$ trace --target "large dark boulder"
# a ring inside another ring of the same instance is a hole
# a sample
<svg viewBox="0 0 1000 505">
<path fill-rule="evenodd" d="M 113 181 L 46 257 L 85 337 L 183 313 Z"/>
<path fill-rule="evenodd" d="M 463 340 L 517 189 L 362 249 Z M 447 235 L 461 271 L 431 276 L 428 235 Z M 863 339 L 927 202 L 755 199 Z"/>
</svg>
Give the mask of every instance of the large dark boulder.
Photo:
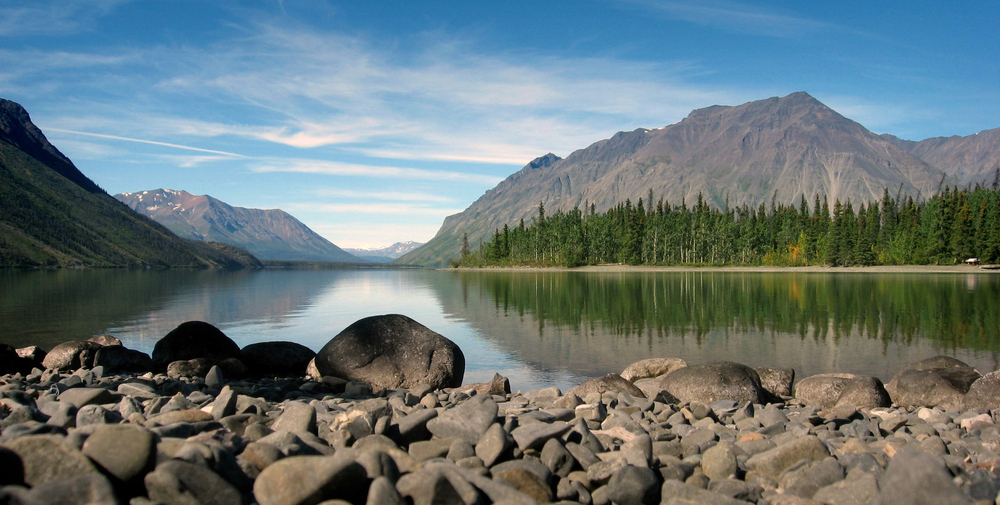
<svg viewBox="0 0 1000 505">
<path fill-rule="evenodd" d="M 412 388 L 422 384 L 437 388 L 460 386 L 464 377 L 465 359 L 461 349 L 453 342 L 404 315 L 392 314 L 364 318 L 350 325 L 326 344 L 317 354 L 315 363 L 322 376 L 334 376 L 349 380 L 363 381 L 380 388 Z"/>
<path fill-rule="evenodd" d="M 972 384 L 982 376 L 978 371 L 970 367 L 951 367 L 921 370 L 915 369 L 903 370 L 894 378 L 895 386 L 895 391 L 890 393 L 893 401 L 900 406 L 909 407 L 934 407 L 938 406 L 955 408 L 964 403 L 965 395 L 969 391 Z"/>
<path fill-rule="evenodd" d="M 730 362 L 718 362 L 679 368 L 662 377 L 660 387 L 682 402 L 693 402 L 710 403 L 721 400 L 730 400 L 738 402 L 767 403 L 773 398 L 762 386 L 756 370 L 741 364 Z"/>
<path fill-rule="evenodd" d="M 90 341 L 68 341 L 60 344 L 52 348 L 46 355 L 42 363 L 44 367 L 48 369 L 67 370 L 76 370 L 80 368 L 92 368 L 96 352 L 102 347 L 102 344 Z"/>
<path fill-rule="evenodd" d="M 869 408 L 887 407 L 891 405 L 891 400 L 882 383 L 878 378 L 844 373 L 828 373 L 811 376 L 801 380 L 794 387 L 794 397 L 805 404 L 822 408 L 831 408 L 837 406 L 850 406 L 858 408 Z"/>
<path fill-rule="evenodd" d="M 241 350 L 241 360 L 247 367 L 251 375 L 270 375 L 305 376 L 310 361 L 315 357 L 316 353 L 303 345 L 292 342 L 279 341 L 275 342 L 264 342 L 247 345 Z"/>
<path fill-rule="evenodd" d="M 895 400 L 898 380 L 902 373 L 909 370 L 926 370 L 950 368 L 968 368 L 968 364 L 957 359 L 948 356 L 940 355 L 909 364 L 897 371 L 885 387 L 890 396 Z"/>
<path fill-rule="evenodd" d="M 96 352 L 94 360 L 94 366 L 103 366 L 106 372 L 123 373 L 141 373 L 148 372 L 153 370 L 153 362 L 149 355 L 137 350 L 128 349 L 121 345 L 109 345 L 100 348 Z"/>
<path fill-rule="evenodd" d="M 162 338 L 155 344 L 152 355 L 155 371 L 164 372 L 170 363 L 176 361 L 185 361 L 200 358 L 205 358 L 217 361 L 240 357 L 240 347 L 216 327 L 208 323 L 200 321 L 189 321 L 181 324 Z"/>
</svg>

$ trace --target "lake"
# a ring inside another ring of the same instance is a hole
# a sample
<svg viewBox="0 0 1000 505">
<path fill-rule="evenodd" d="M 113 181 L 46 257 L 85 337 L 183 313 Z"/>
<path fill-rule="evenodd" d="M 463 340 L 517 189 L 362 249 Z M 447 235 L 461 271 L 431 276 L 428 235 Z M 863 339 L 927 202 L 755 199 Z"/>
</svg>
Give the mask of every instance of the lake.
<svg viewBox="0 0 1000 505">
<path fill-rule="evenodd" d="M 404 313 L 457 343 L 467 358 L 465 382 L 487 382 L 496 371 L 510 378 L 514 391 L 556 386 L 565 390 L 591 377 L 620 371 L 631 362 L 650 357 L 679 357 L 691 364 L 728 360 L 756 366 L 793 367 L 798 377 L 833 371 L 873 375 L 887 381 L 895 370 L 908 363 L 939 354 L 957 357 L 986 373 L 1000 367 L 1000 275 L 984 273 L 870 273 L 689 271 L 625 272 L 367 270 L 159 271 L 97 270 L 0 271 L 0 341 L 18 347 L 36 344 L 48 349 L 61 342 L 111 333 L 128 347 L 150 353 L 156 341 L 183 321 L 202 320 L 216 325 L 241 346 L 260 341 L 296 341 L 316 351 L 350 323 L 373 314 Z"/>
</svg>

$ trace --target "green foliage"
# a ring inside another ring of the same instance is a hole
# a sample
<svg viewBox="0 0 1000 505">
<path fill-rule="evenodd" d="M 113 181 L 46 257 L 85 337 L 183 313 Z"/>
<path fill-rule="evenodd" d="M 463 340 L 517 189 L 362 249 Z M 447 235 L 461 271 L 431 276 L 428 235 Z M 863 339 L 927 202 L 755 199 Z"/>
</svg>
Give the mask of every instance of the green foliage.
<svg viewBox="0 0 1000 505">
<path fill-rule="evenodd" d="M 1000 191 L 977 187 L 971 190 L 947 189 L 925 202 L 916 203 L 912 198 L 897 201 L 885 190 L 881 201 L 856 208 L 849 202 L 834 201 L 832 212 L 826 199 L 815 196 L 812 211 L 803 195 L 798 206 L 780 204 L 773 200 L 769 206 L 711 209 L 700 194 L 695 206 L 689 208 L 684 202 L 675 207 L 661 199 L 658 203 L 628 200 L 599 215 L 590 206 L 585 213 L 576 208 L 546 216 L 543 202 L 532 225 L 495 230 L 493 239 L 453 261 L 453 266 L 572 266 L 602 264 L 663 265 L 763 265 L 786 266 L 822 265 L 843 266 L 920 264 L 954 264 L 973 256 L 987 262 L 1000 262 Z"/>
</svg>

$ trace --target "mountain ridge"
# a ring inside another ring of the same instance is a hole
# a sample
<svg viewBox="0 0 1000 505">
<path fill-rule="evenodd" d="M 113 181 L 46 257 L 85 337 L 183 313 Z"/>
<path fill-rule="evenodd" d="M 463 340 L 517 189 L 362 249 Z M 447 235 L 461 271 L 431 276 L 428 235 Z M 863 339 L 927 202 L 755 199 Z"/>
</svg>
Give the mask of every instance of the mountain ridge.
<svg viewBox="0 0 1000 505">
<path fill-rule="evenodd" d="M 196 240 L 220 242 L 243 248 L 262 259 L 275 260 L 348 262 L 363 262 L 360 258 L 348 253 L 313 231 L 295 217 L 280 209 L 258 209 L 233 206 L 209 195 L 194 195 L 188 192 L 161 188 L 138 192 L 117 194 L 115 198 L 132 209 L 162 224 L 179 236 Z"/>
<path fill-rule="evenodd" d="M 224 244 L 195 242 L 181 239 L 159 224 L 132 211 L 114 199 L 76 168 L 71 161 L 55 148 L 32 122 L 26 110 L 16 102 L 0 99 L 0 267 L 224 267 L 228 268 L 261 267 L 260 262 L 247 252 Z"/>
<path fill-rule="evenodd" d="M 803 196 L 811 203 L 815 195 L 856 204 L 879 200 L 884 190 L 921 199 L 934 195 L 943 184 L 957 184 L 961 179 L 919 158 L 901 143 L 875 134 L 853 120 L 848 119 L 803 91 L 780 97 L 773 97 L 734 106 L 715 105 L 695 110 L 679 122 L 660 128 L 621 132 L 575 151 L 562 160 L 550 154 L 534 160 L 487 192 L 462 212 L 446 218 L 436 236 L 421 248 L 396 260 L 401 264 L 442 265 L 456 256 L 466 235 L 472 248 L 504 225 L 512 226 L 535 217 L 541 201 L 549 213 L 592 205 L 599 213 L 628 199 L 648 199 L 649 193 L 672 204 L 692 203 L 701 195 L 711 207 L 758 206 L 773 201 L 796 205 Z"/>
</svg>

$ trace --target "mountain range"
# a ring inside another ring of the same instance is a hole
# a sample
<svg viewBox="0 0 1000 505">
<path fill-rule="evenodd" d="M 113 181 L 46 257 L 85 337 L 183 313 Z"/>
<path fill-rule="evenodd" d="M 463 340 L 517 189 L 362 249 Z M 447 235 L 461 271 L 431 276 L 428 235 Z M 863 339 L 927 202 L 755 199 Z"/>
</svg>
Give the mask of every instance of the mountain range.
<svg viewBox="0 0 1000 505">
<path fill-rule="evenodd" d="M 691 205 L 701 196 L 711 207 L 757 206 L 774 202 L 797 205 L 803 196 L 811 203 L 816 195 L 834 201 L 861 203 L 879 200 L 886 189 L 892 194 L 927 199 L 945 185 L 992 184 L 995 168 L 1000 165 L 1000 128 L 967 137 L 954 137 L 911 142 L 888 135 L 878 136 L 802 91 L 783 97 L 774 97 L 737 106 L 713 106 L 693 111 L 684 119 L 667 127 L 621 132 L 562 158 L 550 153 L 535 159 L 491 189 L 461 213 L 447 217 L 435 237 L 424 246 L 396 260 L 400 264 L 441 265 L 458 256 L 465 235 L 473 248 L 505 225 L 516 226 L 522 219 L 529 225 L 543 202 L 547 213 L 592 205 L 598 213 L 627 200 L 663 199 L 666 203 Z"/>
<path fill-rule="evenodd" d="M 220 242 L 244 248 L 260 259 L 362 263 L 363 260 L 343 250 L 316 233 L 294 217 L 279 209 L 259 209 L 235 207 L 208 195 L 194 195 L 188 192 L 164 189 L 119 194 L 114 197 L 137 212 L 153 219 L 181 237 L 198 240 Z"/>
<path fill-rule="evenodd" d="M 404 242 L 397 242 L 389 246 L 380 248 L 375 247 L 369 248 L 344 248 L 345 251 L 367 261 L 379 263 L 388 263 L 417 248 L 423 245 L 423 243 L 410 241 Z"/>
<path fill-rule="evenodd" d="M 73 163 L 49 142 L 20 104 L 0 98 L 0 267 L 49 266 L 153 267 L 259 267 L 261 262 L 245 251 L 229 245 L 181 239 L 157 223 L 136 213 L 113 198 L 76 168 Z"/>
</svg>

